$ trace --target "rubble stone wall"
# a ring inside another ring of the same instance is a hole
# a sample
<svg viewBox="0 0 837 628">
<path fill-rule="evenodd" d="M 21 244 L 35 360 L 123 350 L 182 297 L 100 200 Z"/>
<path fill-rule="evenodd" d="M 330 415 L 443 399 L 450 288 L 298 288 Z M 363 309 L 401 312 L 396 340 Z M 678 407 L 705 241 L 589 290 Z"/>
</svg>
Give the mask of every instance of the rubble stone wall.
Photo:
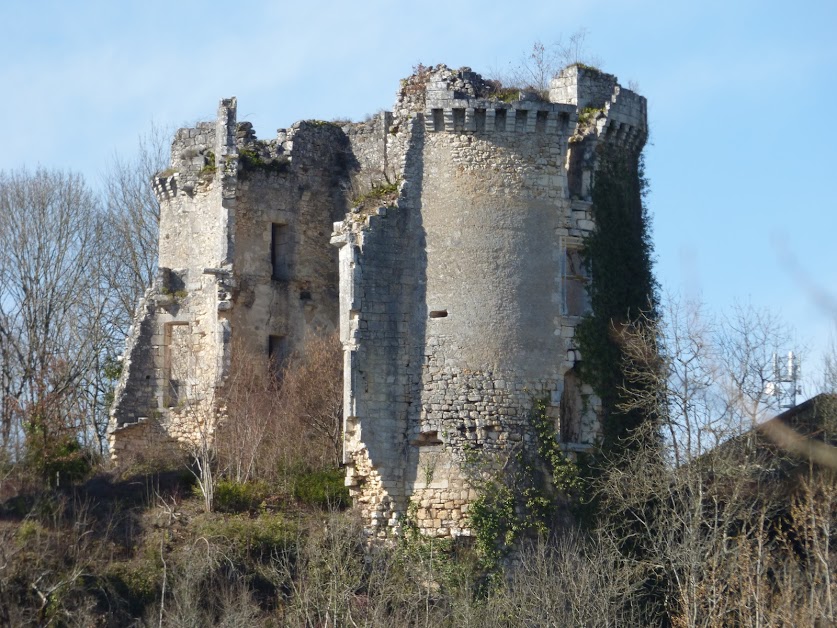
<svg viewBox="0 0 837 628">
<path fill-rule="evenodd" d="M 170 451 L 189 451 L 212 444 L 219 421 L 224 417 L 224 387 L 235 350 L 253 363 L 267 366 L 271 351 L 278 360 L 302 349 L 308 333 L 329 333 L 337 324 L 337 252 L 327 244 L 334 219 L 345 214 L 349 172 L 353 164 L 346 135 L 334 123 L 304 122 L 279 131 L 275 140 L 259 141 L 249 123 L 237 124 L 235 99 L 222 100 L 216 122 L 178 131 L 172 145 L 172 167 L 156 176 L 154 186 L 161 202 L 159 274 L 138 310 L 123 360 L 123 370 L 111 415 L 110 438 L 112 458 L 118 460 L 164 442 Z"/>
<path fill-rule="evenodd" d="M 327 244 L 333 221 L 346 212 L 344 191 L 348 186 L 348 166 L 351 156 L 345 136 L 338 126 L 330 123 L 303 122 L 281 132 L 289 160 L 286 169 L 275 172 L 267 168 L 257 168 L 240 175 L 237 190 L 236 250 L 234 269 L 236 289 L 232 326 L 241 350 L 253 355 L 263 355 L 268 349 L 271 335 L 281 344 L 277 358 L 286 357 L 304 344 L 306 334 L 310 332 L 325 333 L 333 331 L 337 323 L 337 252 Z M 252 144 L 244 142 L 240 148 L 247 151 Z"/>
<path fill-rule="evenodd" d="M 401 187 L 397 205 L 338 222 L 332 240 L 340 249 L 341 289 L 341 333 L 346 351 L 345 459 L 348 467 L 347 482 L 363 511 L 370 533 L 382 537 L 397 531 L 409 515 L 424 533 L 439 536 L 470 534 L 467 510 L 474 497 L 466 461 L 473 454 L 500 459 L 517 448 L 534 446 L 529 417 L 535 399 L 545 399 L 569 450 L 588 448 L 599 435 L 598 401 L 590 387 L 579 380 L 574 368 L 582 357 L 574 343 L 575 326 L 586 311 L 579 253 L 585 235 L 595 228 L 589 196 L 595 164 L 595 145 L 600 141 L 644 141 L 644 100 L 618 87 L 611 76 L 574 71 L 557 79 L 556 103 L 525 99 L 506 104 L 491 99 L 481 78 L 468 71 L 453 71 L 441 66 L 426 75 L 422 105 L 417 109 L 415 91 L 403 91 L 396 105 L 388 162 L 402 165 L 397 174 Z M 579 92 L 583 106 L 600 101 L 601 115 L 579 121 Z"/>
<path fill-rule="evenodd" d="M 172 167 L 154 180 L 161 203 L 160 275 L 140 306 L 128 343 L 112 416 L 111 444 L 114 457 L 148 447 L 191 446 L 214 432 L 233 354 L 282 357 L 303 349 L 307 333 L 338 328 L 344 350 L 344 459 L 349 487 L 372 535 L 384 538 L 399 531 L 408 516 L 426 534 L 445 537 L 471 534 L 467 509 L 476 497 L 467 460 L 475 455 L 496 461 L 534 443 L 529 417 L 534 400 L 544 399 L 566 450 L 589 448 L 599 436 L 598 399 L 579 377 L 575 327 L 589 308 L 585 287 L 590 278 L 580 260 L 584 237 L 596 228 L 590 196 L 600 142 L 614 142 L 639 152 L 647 136 L 645 99 L 619 86 L 615 77 L 579 65 L 565 69 L 553 82 L 548 102 L 525 94 L 511 103 L 493 98 L 491 84 L 472 71 L 438 66 L 421 70 L 401 83 L 394 109 L 358 123 L 299 122 L 268 140 L 259 140 L 249 122 L 237 123 L 235 99 L 221 101 L 217 121 L 178 131 L 172 146 Z M 375 188 L 398 191 L 388 198 L 374 196 Z"/>
</svg>

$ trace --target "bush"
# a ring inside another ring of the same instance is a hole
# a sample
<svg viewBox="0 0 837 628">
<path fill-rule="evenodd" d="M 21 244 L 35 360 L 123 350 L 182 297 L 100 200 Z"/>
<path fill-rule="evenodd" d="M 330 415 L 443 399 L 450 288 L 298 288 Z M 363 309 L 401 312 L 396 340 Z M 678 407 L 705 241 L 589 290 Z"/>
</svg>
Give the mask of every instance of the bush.
<svg viewBox="0 0 837 628">
<path fill-rule="evenodd" d="M 90 473 L 94 465 L 93 455 L 84 449 L 74 437 L 62 437 L 54 439 L 31 438 L 28 446 L 26 465 L 41 476 L 51 485 L 54 481 L 56 486 L 66 482 L 77 482 L 86 478 Z"/>
<path fill-rule="evenodd" d="M 105 579 L 126 603 L 131 613 L 135 616 L 141 615 L 143 611 L 157 600 L 162 580 L 162 571 L 161 566 L 150 560 L 140 560 L 129 563 L 116 563 L 107 567 L 104 572 Z"/>
<path fill-rule="evenodd" d="M 210 516 L 203 522 L 198 525 L 197 533 L 215 545 L 220 540 L 229 557 L 233 557 L 243 561 L 248 556 L 258 561 L 277 555 L 292 553 L 297 542 L 298 530 L 282 516 L 278 514 L 264 513 L 254 519 L 244 515 L 234 515 L 220 519 L 215 516 Z"/>
<path fill-rule="evenodd" d="M 391 205 L 397 200 L 400 182 L 398 180 L 392 183 L 388 182 L 383 182 L 373 183 L 371 188 L 368 192 L 355 196 L 352 200 L 352 205 L 361 208 L 369 208 L 373 206 L 387 205 Z"/>
<path fill-rule="evenodd" d="M 344 472 L 339 469 L 322 470 L 301 472 L 295 477 L 293 492 L 294 497 L 302 503 L 326 509 L 331 508 L 343 509 L 350 505 L 350 500 L 348 490 L 344 485 Z"/>
<path fill-rule="evenodd" d="M 38 539 L 44 532 L 43 526 L 37 521 L 30 519 L 26 519 L 20 523 L 16 533 L 17 542 L 20 547 L 25 547 L 38 540 Z"/>
<path fill-rule="evenodd" d="M 269 495 L 269 488 L 266 483 L 258 481 L 240 483 L 229 480 L 221 480 L 216 484 L 214 496 L 214 506 L 217 511 L 231 513 L 256 511 Z"/>
</svg>

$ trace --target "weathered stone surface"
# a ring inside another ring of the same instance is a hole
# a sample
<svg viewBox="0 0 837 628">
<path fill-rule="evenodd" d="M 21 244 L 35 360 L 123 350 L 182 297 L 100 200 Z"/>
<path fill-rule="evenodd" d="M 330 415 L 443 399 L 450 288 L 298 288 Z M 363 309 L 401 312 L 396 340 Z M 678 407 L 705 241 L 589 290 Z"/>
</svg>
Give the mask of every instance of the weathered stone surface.
<svg viewBox="0 0 837 628">
<path fill-rule="evenodd" d="M 337 254 L 327 241 L 334 222 L 346 212 L 343 190 L 347 188 L 351 163 L 346 136 L 336 125 L 304 122 L 280 133 L 281 141 L 259 142 L 249 123 L 236 124 L 236 99 L 222 100 L 216 122 L 178 131 L 172 145 L 172 167 L 155 179 L 155 189 L 161 201 L 159 276 L 140 306 L 123 361 L 124 368 L 111 415 L 110 444 L 114 460 L 142 452 L 147 432 L 177 451 L 212 441 L 217 421 L 223 414 L 223 390 L 234 349 L 255 356 L 266 355 L 271 347 L 286 354 L 300 347 L 308 330 L 328 331 L 337 325 Z"/>
<path fill-rule="evenodd" d="M 534 444 L 528 417 L 534 399 L 544 398 L 568 451 L 579 451 L 594 442 L 599 432 L 597 397 L 576 375 L 575 327 L 589 307 L 584 288 L 587 279 L 578 253 L 585 235 L 596 228 L 589 197 L 598 143 L 605 141 L 640 150 L 647 136 L 645 99 L 620 87 L 613 76 L 580 67 L 567 68 L 553 81 L 549 102 L 530 95 L 509 104 L 490 99 L 490 85 L 474 72 L 435 66 L 404 80 L 393 110 L 359 123 L 300 122 L 278 132 L 275 141 L 258 141 L 250 123 L 235 123 L 236 99 L 222 100 L 217 121 L 178 131 L 172 147 L 172 168 L 154 180 L 161 201 L 160 276 L 141 304 L 126 350 L 125 367 L 112 414 L 111 443 L 114 457 L 166 443 L 192 444 L 212 433 L 233 349 L 262 353 L 278 338 L 286 351 L 299 347 L 306 330 L 339 328 L 344 350 L 344 425 L 346 481 L 373 537 L 397 533 L 410 511 L 423 533 L 441 536 L 470 534 L 467 509 L 476 496 L 463 466 L 467 452 L 499 455 Z"/>
<path fill-rule="evenodd" d="M 644 99 L 618 87 L 613 76 L 570 68 L 555 80 L 552 103 L 530 98 L 508 104 L 489 99 L 485 83 L 476 75 L 439 66 L 428 72 L 423 103 L 414 88 L 416 77 L 409 78 L 397 100 L 392 125 L 398 132 L 387 137 L 388 168 L 396 161 L 400 169 L 388 175 L 402 182 L 397 204 L 382 215 L 348 215 L 331 239 L 340 249 L 341 295 L 340 326 L 346 354 L 345 447 L 347 482 L 364 512 L 371 534 L 386 537 L 412 511 L 420 530 L 431 535 L 470 534 L 466 509 L 471 500 L 464 463 L 468 451 L 503 455 L 515 443 L 532 447 L 533 439 L 528 417 L 534 399 L 545 398 L 569 450 L 580 450 L 594 442 L 599 432 L 596 396 L 573 375 L 579 354 L 574 344 L 574 328 L 588 307 L 577 253 L 585 235 L 595 228 L 589 197 L 597 141 L 631 141 L 638 151 L 645 139 Z M 594 106 L 603 110 L 595 125 L 578 123 L 580 110 Z M 638 127 L 613 136 L 611 119 Z"/>
</svg>

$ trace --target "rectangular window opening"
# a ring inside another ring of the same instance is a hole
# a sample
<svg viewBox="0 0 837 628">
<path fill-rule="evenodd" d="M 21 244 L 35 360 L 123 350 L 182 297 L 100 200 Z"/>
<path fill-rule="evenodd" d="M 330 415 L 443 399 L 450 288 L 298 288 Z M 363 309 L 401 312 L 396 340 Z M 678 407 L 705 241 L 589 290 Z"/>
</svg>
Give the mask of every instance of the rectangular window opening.
<svg viewBox="0 0 837 628">
<path fill-rule="evenodd" d="M 447 310 L 436 310 L 434 311 L 430 311 L 428 316 L 432 319 L 439 318 L 444 318 L 448 316 L 448 314 Z"/>
<path fill-rule="evenodd" d="M 271 364 L 271 368 L 275 371 L 278 371 L 283 365 L 288 356 L 287 345 L 287 337 L 282 335 L 269 335 L 268 340 L 268 357 Z"/>
<path fill-rule="evenodd" d="M 589 313 L 591 308 L 587 286 L 588 282 L 587 271 L 579 248 L 567 247 L 565 257 L 564 280 L 564 313 L 568 316 L 583 316 Z"/>
<path fill-rule="evenodd" d="M 288 257 L 288 226 L 283 224 L 272 223 L 271 228 L 271 245 L 270 250 L 272 279 L 278 281 L 287 281 L 289 278 L 289 269 L 287 261 Z"/>
<path fill-rule="evenodd" d="M 437 431 L 427 431 L 419 434 L 412 444 L 416 446 L 434 446 L 443 444 L 443 441 L 438 436 Z"/>
<path fill-rule="evenodd" d="M 167 323 L 164 329 L 164 377 L 165 381 L 164 402 L 164 407 L 176 407 L 186 402 L 186 397 L 188 382 L 193 373 L 190 373 L 193 359 L 193 348 L 191 344 L 191 329 L 189 323 Z"/>
<path fill-rule="evenodd" d="M 570 370 L 564 375 L 563 390 L 560 402 L 560 438 L 563 443 L 576 443 L 580 441 L 581 416 L 584 411 L 585 403 L 581 393 L 581 383 L 574 370 Z"/>
</svg>

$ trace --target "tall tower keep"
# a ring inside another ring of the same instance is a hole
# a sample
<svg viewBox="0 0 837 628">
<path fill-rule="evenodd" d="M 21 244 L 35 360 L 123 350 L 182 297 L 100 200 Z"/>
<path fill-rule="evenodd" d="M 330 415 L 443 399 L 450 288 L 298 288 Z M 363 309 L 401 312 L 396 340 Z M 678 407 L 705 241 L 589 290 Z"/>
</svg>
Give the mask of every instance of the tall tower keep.
<svg viewBox="0 0 837 628">
<path fill-rule="evenodd" d="M 545 400 L 566 449 L 581 450 L 594 443 L 599 433 L 598 399 L 576 373 L 580 355 L 574 340 L 575 326 L 589 310 L 585 285 L 589 279 L 581 255 L 584 237 L 596 227 L 589 194 L 599 142 L 613 142 L 640 152 L 646 137 L 646 99 L 620 87 L 613 76 L 573 65 L 554 79 L 548 98 L 524 94 L 510 104 L 492 98 L 490 88 L 477 73 L 437 66 L 406 81 L 393 114 L 387 146 L 400 188 L 396 206 L 352 214 L 336 225 L 332 240 L 340 249 L 340 326 L 345 352 L 345 456 L 349 486 L 363 510 L 371 533 L 384 536 L 411 511 L 423 533 L 439 536 L 470 534 L 467 511 L 475 495 L 468 482 L 467 457 L 507 454 L 534 445 L 530 417 L 534 400 Z"/>
</svg>

